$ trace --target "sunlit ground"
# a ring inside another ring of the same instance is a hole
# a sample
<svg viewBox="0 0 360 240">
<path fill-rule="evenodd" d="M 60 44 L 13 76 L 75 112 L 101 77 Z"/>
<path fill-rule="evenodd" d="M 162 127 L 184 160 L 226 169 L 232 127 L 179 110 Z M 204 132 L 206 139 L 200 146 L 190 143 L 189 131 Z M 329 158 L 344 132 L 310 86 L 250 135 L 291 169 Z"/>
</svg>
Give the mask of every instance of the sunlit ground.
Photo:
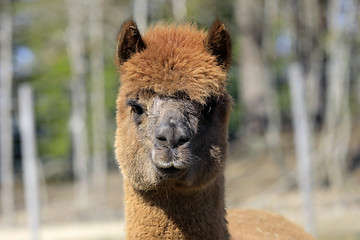
<svg viewBox="0 0 360 240">
<path fill-rule="evenodd" d="M 73 186 L 69 183 L 54 183 L 47 186 L 47 201 L 43 195 L 43 201 L 47 202 L 42 209 L 42 218 L 41 239 L 48 240 L 100 240 L 125 239 L 125 225 L 123 217 L 123 202 L 122 179 L 119 173 L 116 169 L 108 176 L 108 191 L 106 204 L 100 207 L 90 203 L 90 208 L 80 211 L 73 202 Z M 235 161 L 235 157 L 230 157 L 226 170 L 226 202 L 229 208 L 240 207 L 260 208 L 280 213 L 299 225 L 303 225 L 301 209 L 301 199 L 295 187 L 287 191 L 284 186 L 293 184 L 284 182 L 285 177 L 279 177 L 279 172 L 276 164 L 272 161 L 252 160 Z M 359 174 L 353 174 L 357 177 L 349 178 L 341 196 L 327 189 L 315 191 L 315 205 L 317 240 L 360 240 L 360 197 Z M 26 217 L 23 205 L 22 191 L 19 186 L 16 194 L 17 210 L 15 218 L 15 227 L 0 226 L 0 240 L 23 240 L 31 239 L 26 224 Z M 290 167 L 290 174 L 295 170 Z"/>
</svg>

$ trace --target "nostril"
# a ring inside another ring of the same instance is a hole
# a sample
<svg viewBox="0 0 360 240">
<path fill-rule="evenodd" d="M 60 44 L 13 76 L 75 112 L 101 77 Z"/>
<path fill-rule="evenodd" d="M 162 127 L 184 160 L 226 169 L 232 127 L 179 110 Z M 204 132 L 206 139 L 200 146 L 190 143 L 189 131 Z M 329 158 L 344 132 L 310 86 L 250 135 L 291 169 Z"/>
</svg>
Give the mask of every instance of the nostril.
<svg viewBox="0 0 360 240">
<path fill-rule="evenodd" d="M 178 144 L 179 146 L 184 144 L 188 142 L 189 142 L 190 138 L 191 137 L 185 136 L 181 136 L 178 141 Z"/>
<path fill-rule="evenodd" d="M 184 127 L 180 127 L 178 128 L 177 129 L 174 138 L 174 146 L 177 147 L 183 145 L 188 142 L 190 141 L 190 135 L 188 129 Z"/>
<path fill-rule="evenodd" d="M 182 124 L 178 124 L 175 126 L 171 126 L 170 122 L 167 122 L 163 123 L 157 128 L 155 136 L 157 143 L 161 145 L 166 145 L 172 149 L 174 149 L 190 141 L 190 137 L 191 135 L 188 128 Z"/>
<path fill-rule="evenodd" d="M 156 131 L 156 139 L 162 142 L 166 142 L 168 139 L 168 135 L 167 137 L 169 129 L 165 126 L 163 124 L 161 125 L 160 125 Z"/>
<path fill-rule="evenodd" d="M 162 135 L 157 135 L 156 138 L 160 141 L 167 141 L 166 137 Z"/>
</svg>

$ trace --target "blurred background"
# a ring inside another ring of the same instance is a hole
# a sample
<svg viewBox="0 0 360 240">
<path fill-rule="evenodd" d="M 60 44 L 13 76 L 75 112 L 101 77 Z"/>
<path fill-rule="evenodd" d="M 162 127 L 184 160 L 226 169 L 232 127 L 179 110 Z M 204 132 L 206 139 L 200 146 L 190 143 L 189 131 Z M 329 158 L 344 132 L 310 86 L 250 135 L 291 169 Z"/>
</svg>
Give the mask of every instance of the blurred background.
<svg viewBox="0 0 360 240">
<path fill-rule="evenodd" d="M 228 89 L 234 100 L 233 110 L 229 125 L 229 151 L 226 169 L 226 203 L 229 208 L 248 207 L 276 211 L 302 226 L 320 240 L 360 240 L 360 73 L 360 31 L 360 2 L 354 0 L 119 0 L 0 0 L 0 151 L 1 201 L 0 240 L 42 239 L 47 240 L 124 239 L 124 231 L 122 178 L 114 158 L 113 147 L 115 127 L 115 102 L 119 81 L 113 58 L 116 45 L 116 35 L 124 20 L 134 18 L 143 34 L 151 24 L 160 21 L 191 22 L 206 30 L 217 17 L 225 23 L 232 35 L 233 47 L 233 60 L 229 75 Z"/>
</svg>

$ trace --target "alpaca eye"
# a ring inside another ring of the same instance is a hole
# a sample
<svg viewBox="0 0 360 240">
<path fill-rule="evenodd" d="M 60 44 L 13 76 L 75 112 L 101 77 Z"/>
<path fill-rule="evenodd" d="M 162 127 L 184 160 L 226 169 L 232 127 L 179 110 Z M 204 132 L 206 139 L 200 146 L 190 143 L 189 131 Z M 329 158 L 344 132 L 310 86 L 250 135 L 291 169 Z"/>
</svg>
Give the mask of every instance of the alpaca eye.
<svg viewBox="0 0 360 240">
<path fill-rule="evenodd" d="M 127 105 L 131 107 L 131 111 L 136 114 L 138 115 L 142 115 L 144 112 L 144 108 L 135 100 L 128 100 L 126 103 Z"/>
<path fill-rule="evenodd" d="M 212 108 L 213 107 L 209 104 L 208 104 L 204 107 L 203 112 L 205 114 L 207 114 L 211 112 Z"/>
<path fill-rule="evenodd" d="M 141 104 L 139 104 L 137 100 L 133 99 L 131 99 L 126 101 L 126 105 L 131 107 L 131 111 L 133 116 L 133 119 L 136 125 L 140 125 L 142 123 L 143 117 L 144 112 L 145 114 L 145 109 L 143 108 Z"/>
<path fill-rule="evenodd" d="M 210 115 L 213 111 L 214 107 L 215 109 L 216 103 L 216 102 L 212 100 L 211 100 L 203 107 L 202 112 L 203 115 Z"/>
<path fill-rule="evenodd" d="M 144 109 L 139 105 L 135 105 L 131 106 L 132 113 L 133 112 L 137 114 L 140 115 L 144 113 Z"/>
</svg>

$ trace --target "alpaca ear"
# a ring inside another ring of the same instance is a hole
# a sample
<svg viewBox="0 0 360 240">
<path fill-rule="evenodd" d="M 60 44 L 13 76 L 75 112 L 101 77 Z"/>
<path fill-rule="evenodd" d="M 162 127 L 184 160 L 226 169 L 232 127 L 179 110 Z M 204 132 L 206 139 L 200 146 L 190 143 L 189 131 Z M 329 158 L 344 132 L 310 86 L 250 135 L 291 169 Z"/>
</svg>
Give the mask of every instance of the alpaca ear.
<svg viewBox="0 0 360 240">
<path fill-rule="evenodd" d="M 129 60 L 132 55 L 137 52 L 140 52 L 146 48 L 146 46 L 143 40 L 136 24 L 133 20 L 129 20 L 123 24 L 117 36 L 117 50 L 115 58 L 117 65 L 119 66 L 121 65 L 128 60 Z"/>
<path fill-rule="evenodd" d="M 217 20 L 216 19 L 213 23 L 208 35 L 206 42 L 206 46 L 212 55 L 216 56 L 216 60 L 221 67 L 225 70 L 229 68 L 231 61 L 231 38 L 229 33 L 226 27 L 221 21 Z"/>
</svg>

